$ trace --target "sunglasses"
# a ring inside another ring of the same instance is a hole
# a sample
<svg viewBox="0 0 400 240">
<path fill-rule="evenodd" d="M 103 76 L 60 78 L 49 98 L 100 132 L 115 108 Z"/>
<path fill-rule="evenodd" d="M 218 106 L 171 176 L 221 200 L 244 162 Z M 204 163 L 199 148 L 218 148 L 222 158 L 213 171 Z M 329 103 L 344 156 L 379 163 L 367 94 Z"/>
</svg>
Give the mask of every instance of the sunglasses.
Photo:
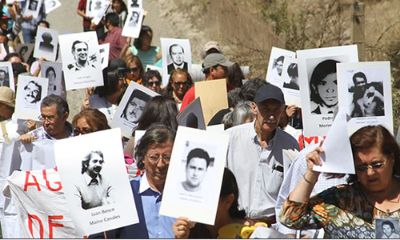
<svg viewBox="0 0 400 240">
<path fill-rule="evenodd" d="M 82 135 L 94 132 L 94 130 L 89 128 L 74 128 L 73 131 L 74 135 L 77 136 L 82 134 Z"/>
<path fill-rule="evenodd" d="M 161 82 L 159 81 L 156 81 L 152 82 L 148 82 L 148 85 L 151 86 L 160 86 L 161 84 Z"/>
<path fill-rule="evenodd" d="M 178 87 L 182 86 L 183 87 L 188 85 L 188 81 L 184 81 L 186 82 L 175 82 L 172 84 L 176 87 Z"/>
<path fill-rule="evenodd" d="M 129 68 L 126 70 L 130 73 L 138 72 L 139 68 L 137 67 L 133 67 L 135 68 Z"/>
</svg>

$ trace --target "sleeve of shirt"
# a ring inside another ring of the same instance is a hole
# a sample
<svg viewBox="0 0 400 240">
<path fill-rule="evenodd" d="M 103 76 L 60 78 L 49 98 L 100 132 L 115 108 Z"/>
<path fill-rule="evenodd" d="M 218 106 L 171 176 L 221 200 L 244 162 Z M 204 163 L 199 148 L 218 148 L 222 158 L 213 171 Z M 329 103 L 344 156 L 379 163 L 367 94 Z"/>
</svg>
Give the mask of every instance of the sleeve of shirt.
<svg viewBox="0 0 400 240">
<path fill-rule="evenodd" d="M 77 10 L 81 10 L 81 11 L 86 9 L 86 5 L 85 7 L 86 3 L 85 5 L 86 1 L 84 0 L 80 0 L 78 4 Z"/>
</svg>

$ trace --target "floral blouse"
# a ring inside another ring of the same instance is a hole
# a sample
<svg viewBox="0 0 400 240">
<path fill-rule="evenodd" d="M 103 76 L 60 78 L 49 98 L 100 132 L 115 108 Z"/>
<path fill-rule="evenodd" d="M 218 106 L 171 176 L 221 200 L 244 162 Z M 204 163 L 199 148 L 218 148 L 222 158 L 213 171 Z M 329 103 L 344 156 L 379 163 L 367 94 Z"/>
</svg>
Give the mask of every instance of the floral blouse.
<svg viewBox="0 0 400 240">
<path fill-rule="evenodd" d="M 311 198 L 308 203 L 300 203 L 288 200 L 284 204 L 280 216 L 280 221 L 287 227 L 295 229 L 312 229 L 323 228 L 325 231 L 325 238 L 375 238 L 375 219 L 390 218 L 400 219 L 400 208 L 393 212 L 385 212 L 376 208 L 369 203 L 364 195 L 359 189 L 355 183 L 348 185 L 340 185 L 326 190 Z"/>
</svg>

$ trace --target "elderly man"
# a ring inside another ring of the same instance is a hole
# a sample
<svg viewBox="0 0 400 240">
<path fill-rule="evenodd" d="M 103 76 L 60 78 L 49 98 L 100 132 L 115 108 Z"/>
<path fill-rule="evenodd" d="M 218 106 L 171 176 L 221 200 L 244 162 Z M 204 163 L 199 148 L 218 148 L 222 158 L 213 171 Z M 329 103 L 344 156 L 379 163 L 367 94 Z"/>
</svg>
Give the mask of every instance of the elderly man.
<svg viewBox="0 0 400 240">
<path fill-rule="evenodd" d="M 168 74 L 169 74 L 175 69 L 183 69 L 187 71 L 188 71 L 188 63 L 184 61 L 185 56 L 184 55 L 184 49 L 181 45 L 177 44 L 172 44 L 169 48 L 169 55 L 172 60 L 172 64 L 171 62 L 167 67 Z"/>
<path fill-rule="evenodd" d="M 277 127 L 285 108 L 284 97 L 282 91 L 277 87 L 268 83 L 262 85 L 257 91 L 254 100 L 253 109 L 256 113 L 256 121 L 233 127 L 227 130 L 230 136 L 227 159 L 227 167 L 234 173 L 237 178 L 240 193 L 239 204 L 246 212 L 247 217 L 251 219 L 264 221 L 270 225 L 275 222 L 274 208 L 280 187 L 283 180 L 284 165 L 283 160 L 283 151 L 299 149 L 297 141 L 287 133 Z"/>
<path fill-rule="evenodd" d="M 83 158 L 82 164 L 82 178 L 78 180 L 75 184 L 76 191 L 75 196 L 80 199 L 80 203 L 82 208 L 86 210 L 97 207 L 112 203 L 112 199 L 111 195 L 112 187 L 104 178 L 100 173 L 103 167 L 104 161 L 104 154 L 100 151 L 92 151 Z"/>
<path fill-rule="evenodd" d="M 34 140 L 40 140 L 47 139 L 54 140 L 66 138 L 70 137 L 73 133 L 71 124 L 67 122 L 68 117 L 69 113 L 69 109 L 68 104 L 62 97 L 53 94 L 44 98 L 41 103 L 41 113 L 40 117 L 39 117 L 43 124 L 43 126 L 25 134 L 20 137 L 21 141 L 24 143 L 30 143 Z"/>
<path fill-rule="evenodd" d="M 228 67 L 229 67 L 233 65 L 233 63 L 226 59 L 224 55 L 220 53 L 211 53 L 205 57 L 203 64 L 203 73 L 205 74 L 206 78 L 205 80 L 212 80 L 223 79 L 228 77 Z M 182 106 L 181 104 L 180 112 L 182 112 L 187 105 L 188 105 L 195 100 L 195 89 L 193 85 L 186 93 L 182 101 Z"/>
</svg>

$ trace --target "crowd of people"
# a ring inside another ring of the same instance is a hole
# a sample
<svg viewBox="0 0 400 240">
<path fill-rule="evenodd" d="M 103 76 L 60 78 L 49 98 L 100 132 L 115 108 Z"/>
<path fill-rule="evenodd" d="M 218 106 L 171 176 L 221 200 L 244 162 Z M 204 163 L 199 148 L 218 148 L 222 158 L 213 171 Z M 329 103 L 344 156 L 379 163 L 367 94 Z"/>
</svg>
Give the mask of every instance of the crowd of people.
<svg viewBox="0 0 400 240">
<path fill-rule="evenodd" d="M 244 232 L 246 226 L 256 226 L 267 231 L 259 233 L 255 237 L 287 238 L 324 236 L 330 238 L 375 238 L 380 233 L 382 238 L 398 237 L 400 233 L 400 148 L 395 139 L 387 129 L 379 125 L 362 127 L 350 136 L 350 141 L 354 159 L 344 159 L 355 163 L 355 175 L 322 174 L 314 170 L 313 166 L 323 164 L 321 157 L 325 150 L 320 146 L 312 145 L 302 150 L 290 165 L 284 164 L 284 151 L 301 151 L 298 141 L 285 130 L 287 125 L 298 127 L 302 124 L 292 120 L 302 114 L 296 106 L 286 104 L 282 90 L 260 78 L 246 79 L 238 63 L 231 62 L 224 54 L 220 45 L 214 41 L 207 42 L 202 50 L 202 68 L 205 82 L 225 78 L 229 106 L 217 112 L 206 125 L 222 124 L 229 137 L 228 149 L 216 216 L 214 225 L 195 223 L 184 216 L 175 218 L 159 215 L 164 188 L 178 124 L 177 115 L 195 100 L 195 86 L 186 62 L 182 62 L 182 67 L 172 66 L 167 85 L 163 86 L 162 74 L 156 70 L 145 70 L 147 65 L 162 66 L 160 47 L 152 45 L 153 32 L 150 26 L 142 25 L 138 38 L 133 39 L 122 36 L 122 28 L 128 14 L 128 8 L 123 0 L 113 0 L 103 19 L 96 25 L 91 22 L 92 17 L 85 14 L 87 0 L 80 0 L 76 12 L 82 19 L 83 31 L 96 31 L 99 43 L 110 43 L 109 64 L 103 71 L 104 86 L 88 88 L 79 113 L 69 119 L 70 108 L 65 93 L 58 95 L 50 94 L 41 101 L 39 121 L 15 119 L 15 93 L 7 81 L 0 81 L 0 165 L 9 166 L 13 158 L 3 158 L 14 140 L 23 146 L 44 140 L 55 141 L 109 129 L 119 104 L 130 83 L 134 82 L 160 94 L 146 101 L 129 103 L 120 116 L 128 119 L 134 115 L 135 130 L 146 131 L 135 146 L 135 131 L 131 133 L 131 138 L 121 137 L 125 158 L 120 160 L 126 165 L 140 223 L 88 236 L 94 238 L 246 238 L 251 235 Z M 15 51 L 21 44 L 34 43 L 38 25 L 51 29 L 51 24 L 45 20 L 46 15 L 42 6 L 37 18 L 23 15 L 24 4 L 30 1 L 9 3 L 1 0 L 2 13 L 0 19 L 0 42 L 7 52 L 2 61 L 11 61 L 16 92 L 21 91 L 18 87 L 18 75 L 39 76 L 45 59 L 36 59 L 31 55 L 26 59 Z M 329 77 L 336 73 L 335 60 L 326 60 L 317 66 L 311 77 L 311 100 L 315 102 L 314 114 L 336 112 L 337 101 L 322 92 L 337 96 L 336 80 Z M 354 74 L 355 88 L 353 115 L 369 115 L 362 107 L 369 93 L 383 102 L 379 88 L 375 86 L 364 86 L 365 74 Z M 4 197 L 0 197 L 0 211 L 2 237 L 21 237 L 16 229 L 20 228 L 14 212 L 6 208 Z M 6 185 L 6 178 L 13 172 L 0 166 L 0 189 Z M 185 51 L 180 45 L 174 45 L 168 50 L 178 58 Z M 204 159 L 207 169 L 209 162 L 207 153 L 195 152 L 195 159 Z M 198 187 L 188 177 L 181 187 L 194 189 Z M 97 204 L 85 203 L 85 208 L 93 208 L 101 204 L 101 199 L 91 196 Z M 275 64 L 279 76 L 282 72 L 283 59 L 278 59 Z M 84 173 L 90 166 L 91 154 L 103 159 L 101 153 L 95 152 L 88 155 L 88 161 Z M 296 74 L 291 83 L 293 89 L 298 89 L 298 79 Z M 49 78 L 57 73 L 49 68 L 45 73 Z M 30 101 L 40 101 L 35 90 Z M 0 79 L 4 79 L 4 71 L 0 69 Z M 377 224 L 376 219 L 383 219 L 382 224 Z M 22 170 L 18 165 L 13 170 Z M 61 86 L 50 85 L 54 89 Z M 373 111 L 383 111 L 378 107 Z"/>
</svg>

